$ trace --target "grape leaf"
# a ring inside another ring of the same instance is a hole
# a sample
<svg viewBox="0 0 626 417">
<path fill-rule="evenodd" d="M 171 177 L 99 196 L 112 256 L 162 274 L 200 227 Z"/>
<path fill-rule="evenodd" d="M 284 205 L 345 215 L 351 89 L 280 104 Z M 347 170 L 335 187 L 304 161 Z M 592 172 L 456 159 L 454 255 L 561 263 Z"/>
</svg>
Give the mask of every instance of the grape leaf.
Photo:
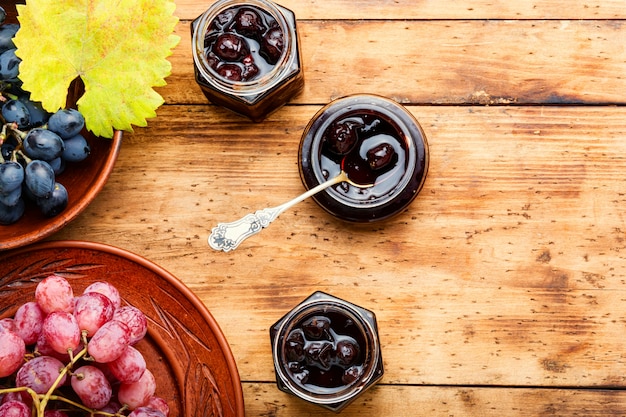
<svg viewBox="0 0 626 417">
<path fill-rule="evenodd" d="M 73 80 L 80 76 L 85 86 L 85 92 L 76 105 L 85 118 L 87 128 L 98 136 L 112 138 L 114 129 L 132 132 L 132 126 L 147 126 L 147 118 L 155 117 L 157 108 L 165 101 L 153 88 L 165 85 L 165 78 L 171 74 L 171 64 L 167 59 L 181 38 L 172 33 L 179 19 L 173 15 L 176 5 L 172 0 L 28 0 L 27 4 L 17 6 L 20 29 L 14 39 L 20 63 L 20 76 L 24 89 L 30 92 L 33 100 L 40 101 L 46 110 L 53 112 L 65 106 L 68 89 Z"/>
</svg>

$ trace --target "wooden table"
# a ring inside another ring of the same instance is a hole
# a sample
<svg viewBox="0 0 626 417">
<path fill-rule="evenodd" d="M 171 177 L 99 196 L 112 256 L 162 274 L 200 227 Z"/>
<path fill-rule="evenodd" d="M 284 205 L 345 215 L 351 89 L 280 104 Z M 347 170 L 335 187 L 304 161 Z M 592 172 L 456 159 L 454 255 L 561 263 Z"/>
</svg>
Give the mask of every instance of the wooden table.
<svg viewBox="0 0 626 417">
<path fill-rule="evenodd" d="M 207 103 L 193 79 L 189 23 L 209 6 L 209 1 L 177 0 L 181 41 L 170 60 L 174 67 L 167 86 L 159 89 L 166 102 L 147 126 L 126 134 L 115 170 L 102 193 L 80 217 L 50 239 L 80 239 L 110 244 L 138 253 L 173 273 L 198 294 L 220 324 L 236 358 L 243 385 L 247 416 L 297 417 L 335 415 L 280 392 L 275 385 L 268 330 L 274 322 L 313 291 L 323 290 L 372 310 L 377 314 L 385 368 L 384 379 L 341 413 L 345 416 L 626 416 L 626 128 L 626 0 L 517 1 L 317 0 L 285 0 L 280 3 L 297 13 L 307 83 L 303 94 L 259 125 Z M 286 201 L 304 191 L 298 172 L 297 152 L 302 130 L 318 109 L 331 100 L 352 93 L 378 93 L 404 103 L 424 127 L 430 146 L 430 170 L 423 190 L 407 210 L 386 223 L 356 226 L 336 220 L 309 199 L 284 214 L 270 227 L 230 253 L 213 252 L 207 245 L 207 235 L 216 222 L 234 220 L 249 212 Z"/>
</svg>

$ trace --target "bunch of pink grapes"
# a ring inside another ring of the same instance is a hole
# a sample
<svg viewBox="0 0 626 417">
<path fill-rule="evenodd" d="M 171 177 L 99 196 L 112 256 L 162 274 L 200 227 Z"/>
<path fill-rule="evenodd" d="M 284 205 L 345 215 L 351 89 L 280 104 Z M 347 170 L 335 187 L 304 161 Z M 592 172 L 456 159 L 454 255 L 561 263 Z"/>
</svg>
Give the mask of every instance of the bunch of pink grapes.
<svg viewBox="0 0 626 417">
<path fill-rule="evenodd" d="M 147 333 L 147 319 L 141 310 L 129 305 L 122 305 L 120 294 L 116 287 L 105 281 L 94 282 L 79 295 L 75 295 L 71 284 L 63 277 L 53 274 L 40 281 L 35 288 L 34 299 L 19 306 L 14 316 L 0 320 L 0 417 L 68 417 L 76 415 L 142 417 L 169 417 L 169 408 L 165 400 L 155 395 L 156 383 L 154 375 L 146 366 L 145 358 L 135 346 Z"/>
</svg>

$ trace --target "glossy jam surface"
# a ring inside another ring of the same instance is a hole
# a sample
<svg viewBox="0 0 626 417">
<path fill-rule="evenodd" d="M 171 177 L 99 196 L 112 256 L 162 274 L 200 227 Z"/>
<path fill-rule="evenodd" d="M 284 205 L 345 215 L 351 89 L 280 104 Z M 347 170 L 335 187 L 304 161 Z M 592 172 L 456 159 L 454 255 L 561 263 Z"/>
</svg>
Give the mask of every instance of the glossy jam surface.
<svg viewBox="0 0 626 417">
<path fill-rule="evenodd" d="M 302 136 L 299 154 L 301 179 L 308 189 L 338 175 L 343 170 L 355 185 L 344 182 L 337 184 L 313 197 L 316 202 L 328 212 L 344 220 L 356 222 L 368 222 L 386 219 L 397 214 L 408 206 L 422 188 L 428 169 L 428 148 L 426 138 L 419 124 L 406 109 L 394 101 L 375 95 L 353 95 L 332 102 L 319 111 L 309 123 Z"/>
<path fill-rule="evenodd" d="M 246 6 L 230 7 L 219 14 L 212 22 L 205 36 L 204 47 L 204 52 L 211 68 L 220 76 L 231 81 L 251 81 L 266 74 L 272 70 L 279 60 L 284 50 L 284 33 L 276 21 L 270 14 L 259 8 L 247 5 Z"/>
<path fill-rule="evenodd" d="M 371 200 L 386 194 L 399 184 L 407 167 L 407 140 L 393 121 L 373 111 L 366 111 L 356 110 L 343 116 L 329 125 L 322 134 L 322 143 L 320 157 L 322 173 L 325 179 L 335 176 L 343 169 L 351 180 L 359 185 L 369 186 L 366 189 L 343 182 L 335 186 L 337 192 L 355 200 Z M 349 130 L 351 139 L 347 141 L 338 140 L 347 135 L 337 133 Z M 353 142 L 350 146 L 343 145 L 349 142 Z"/>
<path fill-rule="evenodd" d="M 245 116 L 256 122 L 261 121 L 302 91 L 304 84 L 295 14 L 290 10 L 268 0 L 218 0 L 191 24 L 192 44 L 195 78 L 202 91 L 210 102 Z"/>
<path fill-rule="evenodd" d="M 304 300 L 274 324 L 270 329 L 270 335 L 277 386 L 282 391 L 296 396 L 304 400 L 331 410 L 337 412 L 344 408 L 366 390 L 377 383 L 383 377 L 384 369 L 375 313 L 319 290 Z"/>
<path fill-rule="evenodd" d="M 363 333 L 349 316 L 336 312 L 321 314 L 312 314 L 305 317 L 295 325 L 288 335 L 284 347 L 283 356 L 286 368 L 293 380 L 307 389 L 322 392 L 326 389 L 334 389 L 351 384 L 363 375 L 365 367 L 365 353 L 366 343 Z"/>
</svg>

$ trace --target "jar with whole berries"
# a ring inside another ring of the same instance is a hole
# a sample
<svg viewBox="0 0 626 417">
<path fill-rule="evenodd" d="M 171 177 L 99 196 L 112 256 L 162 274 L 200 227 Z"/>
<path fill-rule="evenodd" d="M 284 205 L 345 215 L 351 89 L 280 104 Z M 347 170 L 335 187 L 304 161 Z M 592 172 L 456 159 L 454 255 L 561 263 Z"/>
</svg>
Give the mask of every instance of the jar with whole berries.
<svg viewBox="0 0 626 417">
<path fill-rule="evenodd" d="M 290 10 L 267 0 L 219 0 L 192 22 L 191 28 L 195 78 L 202 91 L 209 101 L 243 115 L 256 122 L 260 122 L 270 114 L 285 104 L 303 89 L 304 79 L 299 48 L 295 14 Z"/>
</svg>

